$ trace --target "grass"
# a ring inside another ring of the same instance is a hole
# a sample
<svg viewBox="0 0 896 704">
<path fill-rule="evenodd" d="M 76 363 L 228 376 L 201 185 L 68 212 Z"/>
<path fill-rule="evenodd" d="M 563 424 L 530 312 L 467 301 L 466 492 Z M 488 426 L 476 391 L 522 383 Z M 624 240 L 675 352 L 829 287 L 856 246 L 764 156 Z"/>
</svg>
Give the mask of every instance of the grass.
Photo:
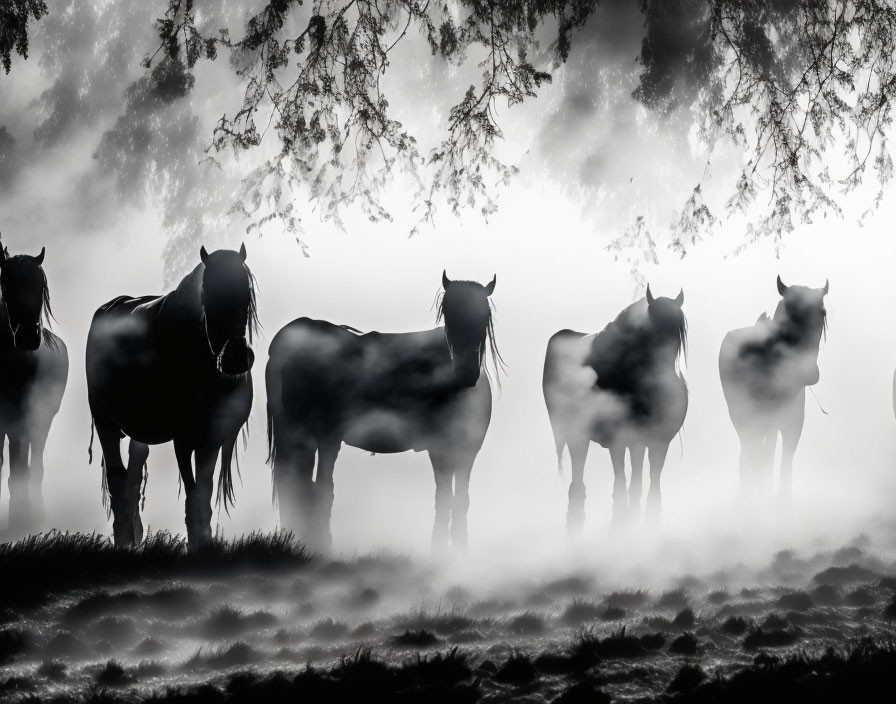
<svg viewBox="0 0 896 704">
<path fill-rule="evenodd" d="M 391 640 L 393 645 L 401 647 L 409 647 L 424 648 L 432 646 L 438 643 L 439 639 L 432 632 L 422 629 L 412 630 L 408 629 L 404 633 L 394 636 Z"/>
<path fill-rule="evenodd" d="M 528 656 L 518 653 L 514 653 L 508 659 L 497 671 L 494 675 L 494 679 L 499 682 L 520 686 L 531 682 L 538 678 L 539 672 Z"/>
<path fill-rule="evenodd" d="M 766 704 L 823 704 L 838 702 L 891 702 L 896 676 L 896 644 L 889 642 L 881 643 L 865 638 L 846 651 L 827 650 L 824 654 L 809 657 L 805 654 L 797 654 L 785 659 L 767 657 L 727 678 L 714 678 L 701 683 L 689 692 L 678 694 L 672 701 L 682 704 L 723 701 L 732 704 L 759 702 Z"/>
<path fill-rule="evenodd" d="M 562 615 L 563 622 L 569 625 L 578 625 L 584 622 L 599 619 L 602 615 L 605 609 L 593 601 L 587 599 L 575 598 L 565 609 Z"/>
<path fill-rule="evenodd" d="M 217 539 L 197 553 L 188 553 L 185 538 L 164 532 L 150 533 L 138 547 L 117 549 L 107 537 L 96 534 L 52 532 L 30 536 L 16 542 L 0 544 L 0 574 L 15 574 L 18 578 L 0 580 L 0 603 L 7 607 L 37 606 L 48 600 L 53 593 L 100 584 L 108 585 L 144 579 L 175 579 L 187 577 L 222 576 L 238 571 L 280 571 L 307 565 L 314 557 L 288 532 L 263 533 L 255 532 L 230 541 Z"/>
</svg>

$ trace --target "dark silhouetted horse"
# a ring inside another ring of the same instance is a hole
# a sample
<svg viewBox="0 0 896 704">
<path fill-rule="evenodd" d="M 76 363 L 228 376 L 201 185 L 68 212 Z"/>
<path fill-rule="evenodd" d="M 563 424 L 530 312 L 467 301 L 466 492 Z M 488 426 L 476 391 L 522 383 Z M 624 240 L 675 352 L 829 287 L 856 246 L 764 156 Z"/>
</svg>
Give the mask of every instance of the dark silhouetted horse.
<svg viewBox="0 0 896 704">
<path fill-rule="evenodd" d="M 377 454 L 428 450 L 435 477 L 435 516 L 432 538 L 434 550 L 448 546 L 449 537 L 456 548 L 466 547 L 470 474 L 490 422 L 492 399 L 488 377 L 482 373 L 489 346 L 496 366 L 500 361 L 495 344 L 490 300 L 497 279 L 485 286 L 469 281 L 450 281 L 443 272 L 444 293 L 439 303 L 438 320 L 444 319 L 444 327 L 418 332 L 389 334 L 376 332 L 362 334 L 352 328 L 301 317 L 282 328 L 271 343 L 266 375 L 268 409 L 269 460 L 273 466 L 274 492 L 279 501 L 281 524 L 318 549 L 327 549 L 331 543 L 330 520 L 334 496 L 333 471 L 342 442 Z"/>
<path fill-rule="evenodd" d="M 233 501 L 232 466 L 236 440 L 250 413 L 253 393 L 250 371 L 255 357 L 249 345 L 257 326 L 254 278 L 245 263 L 246 251 L 243 245 L 239 251 L 220 250 L 210 254 L 201 248 L 201 263 L 171 292 L 162 296 L 118 297 L 100 307 L 94 315 L 87 340 L 86 361 L 89 404 L 102 449 L 116 545 L 128 545 L 141 541 L 143 532 L 138 503 L 142 476 L 150 445 L 172 441 L 186 494 L 186 523 L 189 546 L 195 550 L 211 538 L 213 478 L 217 457 L 222 455 L 217 497 L 226 506 Z M 123 466 L 119 440 L 126 434 L 130 439 L 128 467 Z"/>
<path fill-rule="evenodd" d="M 674 299 L 653 297 L 648 286 L 645 297 L 628 306 L 600 333 L 590 335 L 569 330 L 558 331 L 549 341 L 544 365 L 543 392 L 553 432 L 559 465 L 564 447 L 569 448 L 572 471 L 566 529 L 572 534 L 580 533 L 584 522 L 585 485 L 584 468 L 590 443 L 597 442 L 609 450 L 614 473 L 613 518 L 616 525 L 627 515 L 639 516 L 645 453 L 649 456 L 651 478 L 647 504 L 648 517 L 657 517 L 661 505 L 660 478 L 670 442 L 682 427 L 688 407 L 687 386 L 679 371 L 679 355 L 686 347 L 687 325 L 682 309 L 683 291 Z M 632 467 L 630 485 L 626 488 L 625 449 L 629 450 Z"/>
<path fill-rule="evenodd" d="M 826 311 L 823 298 L 829 292 L 829 284 L 817 289 L 800 286 L 787 286 L 777 277 L 777 288 L 782 298 L 770 320 L 764 313 L 754 326 L 730 331 L 722 342 L 719 359 L 720 378 L 729 413 L 741 443 L 740 470 L 742 494 L 757 488 L 769 493 L 771 487 L 775 449 L 779 432 L 782 439 L 782 454 L 780 474 L 780 490 L 785 499 L 791 492 L 793 458 L 804 424 L 806 387 L 817 383 L 820 376 L 817 360 L 821 338 L 826 329 Z"/>
<path fill-rule="evenodd" d="M 46 328 L 52 317 L 47 281 L 42 265 L 45 255 L 45 248 L 37 256 L 21 255 L 9 256 L 5 248 L 0 245 L 0 462 L 2 462 L 2 444 L 8 436 L 10 465 L 9 487 L 10 495 L 9 524 L 11 534 L 20 534 L 38 525 L 43 515 L 42 484 L 44 473 L 44 450 L 52 422 L 59 409 L 66 385 L 69 365 L 66 346 L 60 338 Z"/>
</svg>

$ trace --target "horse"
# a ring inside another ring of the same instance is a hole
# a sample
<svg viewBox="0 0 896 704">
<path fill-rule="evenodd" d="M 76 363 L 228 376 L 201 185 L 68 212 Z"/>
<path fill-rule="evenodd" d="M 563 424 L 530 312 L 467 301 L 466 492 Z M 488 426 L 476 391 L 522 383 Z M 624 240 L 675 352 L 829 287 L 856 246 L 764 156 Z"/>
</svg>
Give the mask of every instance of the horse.
<svg viewBox="0 0 896 704">
<path fill-rule="evenodd" d="M 687 324 L 682 309 L 684 298 L 683 290 L 675 299 L 653 296 L 648 285 L 645 296 L 631 304 L 597 335 L 563 329 L 552 336 L 547 345 L 543 375 L 543 390 L 561 473 L 563 449 L 568 446 L 572 469 L 568 498 L 567 530 L 570 535 L 579 535 L 583 529 L 585 499 L 584 468 L 590 444 L 595 442 L 608 449 L 614 472 L 613 503 L 613 526 L 620 526 L 627 517 L 640 516 L 644 458 L 649 455 L 650 485 L 647 501 L 647 516 L 651 520 L 657 519 L 661 506 L 660 479 L 669 445 L 684 423 L 688 406 L 688 389 L 679 369 L 679 358 L 687 343 Z M 631 483 L 626 487 L 625 450 L 631 455 Z"/>
<path fill-rule="evenodd" d="M 722 341 L 719 357 L 719 373 L 729 415 L 740 440 L 740 479 L 742 496 L 753 490 L 769 493 L 772 482 L 774 457 L 778 433 L 781 437 L 780 493 L 785 500 L 791 496 L 793 459 L 802 431 L 805 414 L 806 388 L 819 382 L 820 373 L 817 361 L 821 339 L 827 328 L 827 316 L 824 300 L 829 291 L 829 281 L 821 288 L 785 285 L 778 275 L 777 288 L 781 298 L 771 319 L 764 312 L 753 326 L 730 331 Z"/>
<path fill-rule="evenodd" d="M 224 249 L 208 254 L 204 246 L 200 250 L 200 263 L 169 294 L 137 297 L 119 296 L 100 306 L 93 317 L 88 334 L 86 353 L 88 401 L 104 460 L 104 500 L 107 493 L 113 517 L 114 542 L 119 547 L 141 542 L 143 533 L 139 502 L 141 480 L 151 445 L 172 441 L 180 476 L 185 488 L 185 518 L 189 548 L 196 551 L 211 540 L 213 478 L 218 455 L 222 457 L 216 498 L 227 510 L 234 500 L 232 465 L 237 437 L 249 418 L 253 395 L 251 372 L 255 354 L 250 346 L 258 326 L 254 277 L 246 264 L 246 248 L 243 244 L 238 252 Z M 128 467 L 121 462 L 120 439 L 130 437 Z"/>
<path fill-rule="evenodd" d="M 2 466 L 2 444 L 8 436 L 10 465 L 9 488 L 9 529 L 12 534 L 21 534 L 38 525 L 43 517 L 42 485 L 44 474 L 44 450 L 53 420 L 59 410 L 67 382 L 69 362 L 65 343 L 48 328 L 53 318 L 46 275 L 42 267 L 45 256 L 45 247 L 36 257 L 23 254 L 9 256 L 7 249 L 0 244 L 0 466 Z"/>
<path fill-rule="evenodd" d="M 491 298 L 496 286 L 496 276 L 486 286 L 470 281 L 451 281 L 443 270 L 442 293 L 437 299 L 437 321 L 445 325 L 424 331 L 404 333 L 361 332 L 352 327 L 306 318 L 295 319 L 280 330 L 271 342 L 266 373 L 269 462 L 273 469 L 274 497 L 279 503 L 280 522 L 312 547 L 325 552 L 331 545 L 330 519 L 334 497 L 333 471 L 342 443 L 374 453 L 428 452 L 435 479 L 435 514 L 432 536 L 433 550 L 466 549 L 470 474 L 491 420 L 492 398 L 488 374 L 482 374 L 489 350 L 496 368 L 502 362 L 495 343 Z M 317 456 L 317 470 L 314 478 L 315 452 Z"/>
</svg>

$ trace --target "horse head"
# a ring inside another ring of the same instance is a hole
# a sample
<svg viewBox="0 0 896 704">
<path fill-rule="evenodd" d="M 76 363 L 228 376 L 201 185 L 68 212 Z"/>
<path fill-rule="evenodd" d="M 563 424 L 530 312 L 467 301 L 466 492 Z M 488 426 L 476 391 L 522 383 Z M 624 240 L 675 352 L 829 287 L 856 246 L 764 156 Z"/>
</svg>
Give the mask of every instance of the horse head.
<svg viewBox="0 0 896 704">
<path fill-rule="evenodd" d="M 466 387 L 472 387 L 477 383 L 486 357 L 486 347 L 487 339 L 492 333 L 492 312 L 489 298 L 495 290 L 496 275 L 487 286 L 471 281 L 451 281 L 443 270 L 442 283 L 444 291 L 439 310 L 439 319 L 444 318 L 445 325 L 444 330 L 454 372 L 458 383 Z"/>
<path fill-rule="evenodd" d="M 675 343 L 680 347 L 686 343 L 686 320 L 682 308 L 684 300 L 683 289 L 674 299 L 666 297 L 654 297 L 648 284 L 646 295 L 648 318 L 655 333 L 661 342 Z"/>
<path fill-rule="evenodd" d="M 820 288 L 813 288 L 797 285 L 786 286 L 778 275 L 777 280 L 777 289 L 782 298 L 779 309 L 783 306 L 783 311 L 791 322 L 796 328 L 796 333 L 805 343 L 817 347 L 826 328 L 827 320 L 827 313 L 824 302 L 824 298 L 829 291 L 829 280 Z"/>
<path fill-rule="evenodd" d="M 247 255 L 244 243 L 238 252 L 230 250 L 219 250 L 209 254 L 203 245 L 199 253 L 204 267 L 202 277 L 201 302 L 207 340 L 218 371 L 226 375 L 238 375 L 246 373 L 252 368 L 255 356 L 250 344 L 256 322 L 254 285 L 253 278 L 245 262 Z"/>
<path fill-rule="evenodd" d="M 0 292 L 14 346 L 22 351 L 34 351 L 38 349 L 43 339 L 43 327 L 44 317 L 50 315 L 49 296 L 46 277 L 42 267 L 45 255 L 45 247 L 37 256 L 23 255 L 10 256 L 5 247 L 0 246 Z"/>
</svg>

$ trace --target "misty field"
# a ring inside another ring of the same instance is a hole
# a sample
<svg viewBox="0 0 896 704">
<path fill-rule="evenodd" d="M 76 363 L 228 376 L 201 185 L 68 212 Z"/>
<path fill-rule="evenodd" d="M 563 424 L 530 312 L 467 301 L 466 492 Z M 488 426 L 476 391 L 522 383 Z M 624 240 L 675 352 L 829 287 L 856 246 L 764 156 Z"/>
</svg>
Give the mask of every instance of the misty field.
<svg viewBox="0 0 896 704">
<path fill-rule="evenodd" d="M 201 555 L 188 555 L 183 539 L 155 532 L 136 550 L 115 550 L 105 537 L 52 533 L 0 546 L 0 699 L 12 701 L 268 701 L 585 702 L 677 700 L 686 701 L 889 701 L 896 678 L 896 563 L 865 535 L 838 549 L 805 554 L 780 550 L 764 568 L 750 569 L 742 564 L 704 574 L 682 574 L 662 588 L 609 582 L 599 568 L 529 577 L 495 574 L 385 553 L 332 561 L 310 555 L 287 534 L 254 534 L 232 542 L 217 542 Z"/>
</svg>

